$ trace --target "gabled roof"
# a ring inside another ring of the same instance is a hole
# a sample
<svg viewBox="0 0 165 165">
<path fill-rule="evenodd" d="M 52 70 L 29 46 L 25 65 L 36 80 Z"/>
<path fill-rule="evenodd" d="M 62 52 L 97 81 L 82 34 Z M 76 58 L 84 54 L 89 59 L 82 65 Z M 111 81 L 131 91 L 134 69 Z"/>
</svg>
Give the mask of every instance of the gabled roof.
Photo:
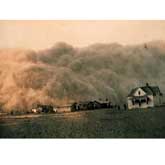
<svg viewBox="0 0 165 165">
<path fill-rule="evenodd" d="M 160 90 L 158 86 L 152 86 L 151 89 L 154 95 L 158 95 L 157 94 L 161 95 L 161 94 Z"/>
<path fill-rule="evenodd" d="M 139 87 L 135 87 L 137 88 L 132 89 L 128 96 L 129 97 L 133 96 L 136 91 Z"/>
<path fill-rule="evenodd" d="M 93 103 L 100 104 L 100 102 L 95 100 L 94 102 L 93 100 Z"/>
<path fill-rule="evenodd" d="M 145 86 L 143 87 L 139 87 L 148 95 L 153 95 L 153 93 L 151 89 L 151 87 Z"/>
<path fill-rule="evenodd" d="M 135 88 L 131 90 L 130 94 L 127 96 L 129 97 L 133 96 L 137 89 L 140 88 L 148 95 L 154 95 L 152 96 L 161 95 L 163 94 L 161 93 L 159 87 L 158 86 L 154 86 L 146 85 L 147 86 L 139 87 Z"/>
<path fill-rule="evenodd" d="M 92 101 L 82 101 L 78 102 L 79 106 L 81 103 L 83 105 L 87 105 L 92 103 Z"/>
</svg>

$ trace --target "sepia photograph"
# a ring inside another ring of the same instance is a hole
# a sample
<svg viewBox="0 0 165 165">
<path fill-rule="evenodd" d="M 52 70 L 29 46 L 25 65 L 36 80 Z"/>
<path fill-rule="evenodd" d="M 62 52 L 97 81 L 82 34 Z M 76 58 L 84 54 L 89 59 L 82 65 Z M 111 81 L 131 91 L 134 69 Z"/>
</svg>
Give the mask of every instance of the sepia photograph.
<svg viewBox="0 0 165 165">
<path fill-rule="evenodd" d="M 0 20 L 0 108 L 0 138 L 165 138 L 165 35 L 165 20 Z"/>
</svg>

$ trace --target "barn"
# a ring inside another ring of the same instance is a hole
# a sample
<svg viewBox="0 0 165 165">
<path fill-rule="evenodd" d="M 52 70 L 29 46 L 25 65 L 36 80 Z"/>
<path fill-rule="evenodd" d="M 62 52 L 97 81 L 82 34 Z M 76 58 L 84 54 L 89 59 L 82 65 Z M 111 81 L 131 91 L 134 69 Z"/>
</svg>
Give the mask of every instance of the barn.
<svg viewBox="0 0 165 165">
<path fill-rule="evenodd" d="M 146 86 L 138 87 L 131 90 L 131 91 L 127 97 L 127 99 L 128 109 L 143 108 L 145 108 L 157 106 L 161 105 L 163 101 L 163 95 L 160 90 L 158 86 L 151 86 L 147 83 L 146 82 Z"/>
</svg>

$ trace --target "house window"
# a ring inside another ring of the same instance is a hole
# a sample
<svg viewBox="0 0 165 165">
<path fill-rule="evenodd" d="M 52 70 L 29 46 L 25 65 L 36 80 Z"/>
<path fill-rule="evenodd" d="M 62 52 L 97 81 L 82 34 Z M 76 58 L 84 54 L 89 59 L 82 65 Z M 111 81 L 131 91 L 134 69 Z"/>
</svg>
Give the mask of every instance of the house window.
<svg viewBox="0 0 165 165">
<path fill-rule="evenodd" d="M 139 90 L 138 92 L 139 96 L 141 93 Z"/>
</svg>

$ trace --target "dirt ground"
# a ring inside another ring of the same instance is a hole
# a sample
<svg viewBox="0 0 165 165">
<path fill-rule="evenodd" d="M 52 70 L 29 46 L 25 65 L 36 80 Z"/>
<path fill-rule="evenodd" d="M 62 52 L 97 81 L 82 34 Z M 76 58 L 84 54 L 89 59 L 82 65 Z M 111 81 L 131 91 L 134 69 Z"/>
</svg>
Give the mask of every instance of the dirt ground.
<svg viewBox="0 0 165 165">
<path fill-rule="evenodd" d="M 6 115 L 0 117 L 0 137 L 3 138 L 165 138 L 165 111 L 164 106 L 160 108 L 147 109 L 141 110 L 125 111 L 121 110 L 119 111 L 115 111 L 108 109 L 104 109 L 88 111 L 74 112 L 63 113 L 51 114 L 32 114 L 12 116 Z"/>
</svg>

